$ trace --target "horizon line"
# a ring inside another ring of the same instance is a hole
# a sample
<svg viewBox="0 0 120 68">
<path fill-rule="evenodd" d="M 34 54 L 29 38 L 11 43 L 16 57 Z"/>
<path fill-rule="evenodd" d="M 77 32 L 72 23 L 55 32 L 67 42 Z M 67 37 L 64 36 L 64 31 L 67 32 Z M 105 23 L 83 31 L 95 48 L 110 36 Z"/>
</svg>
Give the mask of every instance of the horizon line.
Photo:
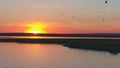
<svg viewBox="0 0 120 68">
<path fill-rule="evenodd" d="M 36 33 L 38 34 L 30 33 L 0 33 L 0 36 L 43 36 L 56 37 L 120 37 L 120 33 L 68 33 L 64 34 L 56 33 Z"/>
</svg>

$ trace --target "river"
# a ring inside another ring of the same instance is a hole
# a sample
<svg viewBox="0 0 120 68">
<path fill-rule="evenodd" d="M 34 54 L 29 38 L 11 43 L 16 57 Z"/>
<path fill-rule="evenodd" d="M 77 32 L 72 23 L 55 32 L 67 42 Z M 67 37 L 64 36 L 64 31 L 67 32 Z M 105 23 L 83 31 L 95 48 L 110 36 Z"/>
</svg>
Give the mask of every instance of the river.
<svg viewBox="0 0 120 68">
<path fill-rule="evenodd" d="M 120 68 L 120 54 L 114 55 L 107 52 L 102 52 L 89 50 L 75 49 L 70 48 L 62 46 L 63 45 L 53 44 L 32 44 L 16 43 L 2 43 L 1 41 L 0 46 L 0 68 Z"/>
</svg>

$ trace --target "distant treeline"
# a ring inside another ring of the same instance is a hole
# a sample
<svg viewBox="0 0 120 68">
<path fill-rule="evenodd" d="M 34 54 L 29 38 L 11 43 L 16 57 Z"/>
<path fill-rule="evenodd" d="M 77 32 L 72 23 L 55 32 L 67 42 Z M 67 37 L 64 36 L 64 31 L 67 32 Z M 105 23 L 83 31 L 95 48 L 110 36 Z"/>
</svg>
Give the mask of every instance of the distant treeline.
<svg viewBox="0 0 120 68">
<path fill-rule="evenodd" d="M 0 36 L 43 36 L 56 37 L 120 37 L 120 34 L 114 34 L 104 33 L 100 33 L 86 34 L 47 34 L 41 33 L 37 34 L 29 33 L 0 33 Z"/>
</svg>

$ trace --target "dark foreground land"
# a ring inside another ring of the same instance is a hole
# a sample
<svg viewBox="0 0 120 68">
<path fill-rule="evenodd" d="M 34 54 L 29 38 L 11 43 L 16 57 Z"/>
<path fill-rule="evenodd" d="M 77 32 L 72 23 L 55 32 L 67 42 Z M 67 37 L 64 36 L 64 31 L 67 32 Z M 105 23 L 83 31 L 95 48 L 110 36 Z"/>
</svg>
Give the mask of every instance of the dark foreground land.
<svg viewBox="0 0 120 68">
<path fill-rule="evenodd" d="M 100 33 L 86 34 L 47 34 L 41 33 L 37 34 L 29 33 L 0 33 L 0 36 L 32 36 L 33 35 L 42 36 L 55 37 L 115 37 L 113 38 L 118 37 L 116 38 L 120 37 L 120 34 L 114 34 L 104 33 Z"/>
<path fill-rule="evenodd" d="M 10 42 L 25 43 L 33 43 L 48 44 L 62 44 L 64 46 L 72 48 L 83 49 L 92 50 L 103 51 L 107 51 L 114 54 L 118 54 L 120 51 L 120 39 L 71 39 L 61 38 L 63 39 L 59 38 L 55 39 L 51 38 L 50 39 L 46 38 L 41 39 L 39 38 L 40 39 L 35 39 L 21 38 L 0 38 L 0 42 Z"/>
</svg>

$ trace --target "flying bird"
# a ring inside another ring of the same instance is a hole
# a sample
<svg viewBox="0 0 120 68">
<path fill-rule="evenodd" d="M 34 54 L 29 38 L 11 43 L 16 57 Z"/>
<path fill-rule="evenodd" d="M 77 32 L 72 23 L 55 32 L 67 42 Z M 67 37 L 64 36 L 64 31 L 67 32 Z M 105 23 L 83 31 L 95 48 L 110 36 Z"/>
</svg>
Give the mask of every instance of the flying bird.
<svg viewBox="0 0 120 68">
<path fill-rule="evenodd" d="M 63 15 L 65 15 L 65 13 L 60 14 Z"/>
<path fill-rule="evenodd" d="M 72 19 L 76 19 L 76 17 L 74 16 L 72 16 Z"/>
<path fill-rule="evenodd" d="M 109 1 L 105 0 L 105 4 L 109 3 L 107 2 Z"/>
<path fill-rule="evenodd" d="M 106 19 L 103 18 L 102 20 L 104 21 Z"/>
</svg>

